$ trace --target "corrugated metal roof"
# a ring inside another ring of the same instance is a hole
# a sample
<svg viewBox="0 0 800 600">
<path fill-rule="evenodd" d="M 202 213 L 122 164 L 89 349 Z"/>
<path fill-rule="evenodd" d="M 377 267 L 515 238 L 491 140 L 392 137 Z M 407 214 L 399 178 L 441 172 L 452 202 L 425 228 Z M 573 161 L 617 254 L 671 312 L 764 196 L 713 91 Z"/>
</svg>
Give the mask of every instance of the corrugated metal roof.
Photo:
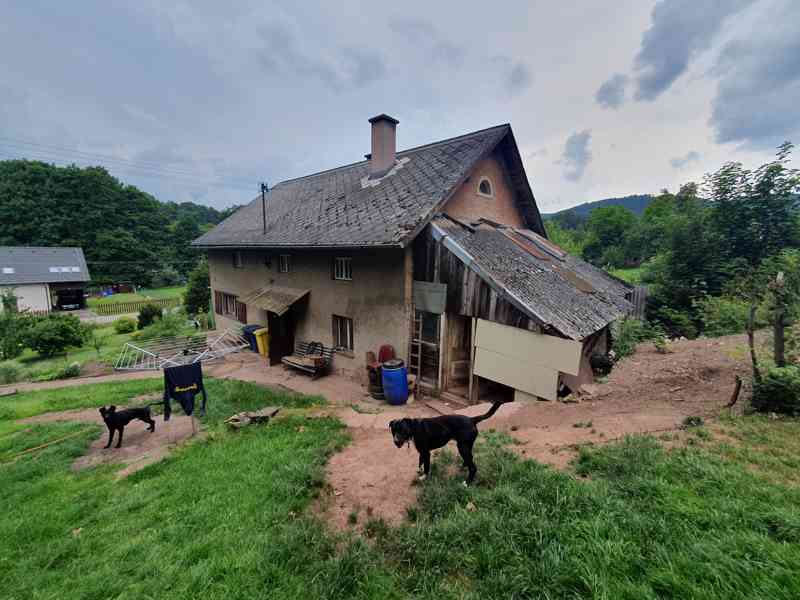
<svg viewBox="0 0 800 600">
<path fill-rule="evenodd" d="M 277 184 L 266 195 L 267 233 L 263 233 L 262 201 L 260 196 L 192 243 L 199 247 L 357 247 L 401 246 L 421 229 L 478 162 L 501 144 L 520 199 L 521 210 L 532 227 L 542 227 L 540 216 L 528 184 L 509 125 L 502 125 L 400 152 L 397 164 L 391 173 L 376 181 L 369 181 L 368 160 Z"/>
<path fill-rule="evenodd" d="M 16 285 L 36 283 L 86 282 L 91 279 L 82 249 L 75 247 L 0 247 L 0 285 Z"/>
<path fill-rule="evenodd" d="M 631 288 L 588 263 L 566 253 L 556 246 L 530 230 L 510 228 L 483 220 L 467 226 L 447 216 L 436 216 L 431 222 L 441 233 L 457 245 L 460 251 L 456 253 L 463 261 L 465 256 L 472 259 L 477 267 L 476 272 L 507 292 L 517 305 L 536 321 L 555 330 L 572 339 L 580 340 L 594 333 L 630 311 L 633 306 L 624 298 Z M 529 242 L 539 248 L 528 247 Z"/>
<path fill-rule="evenodd" d="M 253 291 L 241 298 L 240 301 L 248 305 L 252 305 L 280 316 L 287 312 L 292 305 L 311 292 L 307 288 L 306 290 L 287 287 L 275 286 L 261 288 Z"/>
</svg>

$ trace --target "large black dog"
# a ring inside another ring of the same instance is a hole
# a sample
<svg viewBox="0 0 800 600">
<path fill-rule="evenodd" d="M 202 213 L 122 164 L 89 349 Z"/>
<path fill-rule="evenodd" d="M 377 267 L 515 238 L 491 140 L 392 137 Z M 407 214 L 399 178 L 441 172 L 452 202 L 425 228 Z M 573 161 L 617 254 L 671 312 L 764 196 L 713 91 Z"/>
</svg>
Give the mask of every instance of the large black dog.
<svg viewBox="0 0 800 600">
<path fill-rule="evenodd" d="M 120 448 L 122 443 L 124 427 L 131 421 L 135 419 L 141 420 L 149 425 L 148 430 L 152 433 L 155 429 L 155 422 L 151 417 L 150 406 L 139 407 L 121 410 L 117 411 L 116 406 L 112 405 L 107 408 L 104 406 L 98 409 L 109 431 L 109 439 L 105 448 L 109 448 L 112 444 L 115 431 L 119 433 L 118 442 L 115 448 Z"/>
<path fill-rule="evenodd" d="M 447 415 L 431 418 L 417 419 L 405 418 L 391 421 L 389 425 L 395 445 L 399 448 L 412 440 L 419 454 L 420 480 L 424 480 L 430 472 L 430 451 L 442 447 L 452 440 L 456 441 L 459 453 L 468 471 L 468 477 L 464 484 L 468 485 L 472 483 L 478 470 L 473 459 L 473 446 L 478 435 L 477 424 L 493 416 L 503 402 L 495 402 L 485 414 L 474 417 L 459 415 Z"/>
</svg>

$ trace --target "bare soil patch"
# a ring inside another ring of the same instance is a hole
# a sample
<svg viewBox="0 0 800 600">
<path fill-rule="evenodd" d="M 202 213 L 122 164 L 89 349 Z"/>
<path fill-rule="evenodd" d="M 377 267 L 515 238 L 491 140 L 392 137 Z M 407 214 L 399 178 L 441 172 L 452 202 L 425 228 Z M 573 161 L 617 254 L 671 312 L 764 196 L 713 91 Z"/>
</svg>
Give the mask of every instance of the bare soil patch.
<svg viewBox="0 0 800 600">
<path fill-rule="evenodd" d="M 743 376 L 748 372 L 744 335 L 719 338 L 678 341 L 671 343 L 671 353 L 658 353 L 652 344 L 642 344 L 634 355 L 620 362 L 606 381 L 592 386 L 591 394 L 580 396 L 576 402 L 539 402 L 505 404 L 491 420 L 482 424 L 481 430 L 495 429 L 506 432 L 521 443 L 509 446 L 521 456 L 565 469 L 581 445 L 605 443 L 631 434 L 676 432 L 687 416 L 701 416 L 706 420 L 713 418 L 730 399 L 736 373 Z M 325 512 L 332 524 L 339 529 L 353 527 L 348 518 L 353 511 L 359 513 L 358 528 L 366 519 L 366 512 L 389 523 L 399 523 L 417 499 L 416 472 L 418 456 L 414 449 L 396 449 L 387 430 L 389 420 L 403 416 L 419 417 L 434 414 L 422 406 L 412 405 L 399 412 L 395 409 L 376 415 L 357 412 L 351 408 L 337 409 L 336 414 L 348 425 L 353 442 L 329 461 L 327 472 L 333 495 Z M 490 405 L 480 404 L 457 412 L 472 415 L 484 413 Z M 450 444 L 449 451 L 456 453 L 455 445 Z M 478 482 L 481 466 L 478 458 Z"/>
<path fill-rule="evenodd" d="M 22 423 L 43 423 L 59 421 L 70 421 L 92 423 L 102 426 L 104 430 L 98 438 L 92 442 L 87 454 L 78 458 L 72 465 L 72 469 L 76 471 L 104 464 L 119 465 L 118 477 L 125 477 L 166 457 L 170 451 L 192 437 L 193 432 L 191 418 L 186 416 L 173 414 L 170 420 L 165 423 L 161 415 L 153 415 L 157 427 L 153 433 L 148 432 L 146 423 L 134 420 L 126 427 L 121 448 L 104 448 L 108 440 L 108 432 L 97 408 L 88 409 L 52 412 L 21 420 Z M 115 436 L 114 445 L 119 439 Z M 198 432 L 197 436 L 204 435 Z"/>
</svg>

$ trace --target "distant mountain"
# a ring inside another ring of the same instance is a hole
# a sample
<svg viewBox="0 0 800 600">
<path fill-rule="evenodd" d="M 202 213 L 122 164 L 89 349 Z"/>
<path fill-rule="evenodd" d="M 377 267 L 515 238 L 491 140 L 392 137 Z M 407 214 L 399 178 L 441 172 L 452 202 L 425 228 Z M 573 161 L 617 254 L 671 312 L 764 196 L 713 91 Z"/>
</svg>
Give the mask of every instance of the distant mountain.
<svg viewBox="0 0 800 600">
<path fill-rule="evenodd" d="M 611 206 L 622 206 L 630 210 L 640 216 L 653 199 L 653 195 L 643 194 L 641 195 L 634 195 L 610 198 L 584 203 L 577 206 L 559 211 L 554 213 L 542 214 L 543 219 L 551 219 L 564 213 L 571 212 L 582 219 L 587 218 L 592 211 L 597 208 Z"/>
</svg>

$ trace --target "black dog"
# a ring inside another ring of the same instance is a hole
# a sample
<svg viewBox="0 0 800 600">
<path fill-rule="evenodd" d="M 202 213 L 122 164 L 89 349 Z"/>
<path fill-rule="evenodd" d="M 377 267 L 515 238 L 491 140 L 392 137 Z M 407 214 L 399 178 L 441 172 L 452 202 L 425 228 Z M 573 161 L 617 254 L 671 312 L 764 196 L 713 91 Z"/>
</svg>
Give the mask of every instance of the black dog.
<svg viewBox="0 0 800 600">
<path fill-rule="evenodd" d="M 107 445 L 103 448 L 109 448 L 112 444 L 115 430 L 120 434 L 116 448 L 120 448 L 122 443 L 124 427 L 132 420 L 137 419 L 149 424 L 148 430 L 152 433 L 155 429 L 155 422 L 151 417 L 151 413 L 149 405 L 144 407 L 138 407 L 117 411 L 116 406 L 112 405 L 107 408 L 105 406 L 100 408 L 99 411 L 103 419 L 109 430 L 109 439 Z"/>
<path fill-rule="evenodd" d="M 458 415 L 446 415 L 433 418 L 417 419 L 406 418 L 391 421 L 389 425 L 395 445 L 399 448 L 413 440 L 415 446 L 419 454 L 419 469 L 422 473 L 418 479 L 424 480 L 430 472 L 430 450 L 441 448 L 451 440 L 456 440 L 459 453 L 469 473 L 464 485 L 468 485 L 474 481 L 477 470 L 472 453 L 474 444 L 479 433 L 476 424 L 493 416 L 503 402 L 495 402 L 487 413 L 474 417 Z"/>
</svg>

